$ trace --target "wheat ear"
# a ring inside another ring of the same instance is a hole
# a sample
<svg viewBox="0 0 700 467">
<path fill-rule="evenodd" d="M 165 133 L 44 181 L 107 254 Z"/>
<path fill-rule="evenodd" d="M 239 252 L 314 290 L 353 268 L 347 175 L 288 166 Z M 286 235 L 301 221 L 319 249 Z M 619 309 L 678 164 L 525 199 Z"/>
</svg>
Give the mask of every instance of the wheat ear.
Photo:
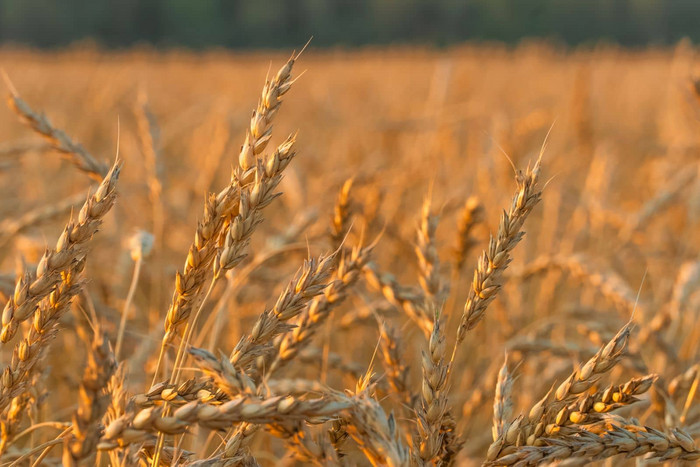
<svg viewBox="0 0 700 467">
<path fill-rule="evenodd" d="M 96 180 L 101 180 L 107 174 L 109 167 L 95 159 L 81 144 L 75 142 L 63 131 L 54 127 L 45 115 L 34 111 L 26 102 L 21 99 L 19 95 L 14 92 L 9 96 L 8 105 L 19 117 L 19 118 L 37 133 L 46 139 L 53 148 L 63 154 L 74 163 L 77 168 L 85 172 L 92 178 Z"/>
</svg>

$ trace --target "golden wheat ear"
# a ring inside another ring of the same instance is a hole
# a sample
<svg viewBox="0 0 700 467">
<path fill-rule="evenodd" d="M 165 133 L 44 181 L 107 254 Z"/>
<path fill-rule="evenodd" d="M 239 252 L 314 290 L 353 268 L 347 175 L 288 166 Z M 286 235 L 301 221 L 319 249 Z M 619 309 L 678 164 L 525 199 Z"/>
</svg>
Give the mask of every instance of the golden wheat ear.
<svg viewBox="0 0 700 467">
<path fill-rule="evenodd" d="M 71 139 L 64 131 L 54 127 L 45 115 L 35 111 L 22 99 L 7 75 L 3 69 L 2 74 L 6 84 L 10 91 L 8 99 L 8 106 L 13 110 L 20 120 L 48 142 L 52 148 L 62 154 L 78 168 L 95 180 L 100 181 L 108 172 L 109 166 L 99 161 L 80 144 Z"/>
</svg>

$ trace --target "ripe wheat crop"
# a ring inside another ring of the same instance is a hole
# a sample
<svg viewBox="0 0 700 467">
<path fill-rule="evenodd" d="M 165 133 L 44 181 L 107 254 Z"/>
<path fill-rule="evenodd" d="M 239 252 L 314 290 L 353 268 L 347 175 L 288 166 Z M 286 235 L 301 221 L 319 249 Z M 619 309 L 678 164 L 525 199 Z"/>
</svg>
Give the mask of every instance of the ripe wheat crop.
<svg viewBox="0 0 700 467">
<path fill-rule="evenodd" d="M 51 53 L 3 50 L 8 106 L 0 115 L 0 191 L 0 297 L 2 304 L 0 407 L 0 461 L 5 465 L 190 465 L 194 466 L 303 465 L 335 466 L 518 465 L 657 462 L 693 465 L 700 461 L 700 344 L 700 215 L 700 87 L 694 79 L 696 50 L 684 43 L 673 50 L 626 51 L 615 49 L 565 52 L 533 44 L 510 50 L 487 46 L 439 52 L 409 49 L 257 55 L 73 51 Z"/>
</svg>

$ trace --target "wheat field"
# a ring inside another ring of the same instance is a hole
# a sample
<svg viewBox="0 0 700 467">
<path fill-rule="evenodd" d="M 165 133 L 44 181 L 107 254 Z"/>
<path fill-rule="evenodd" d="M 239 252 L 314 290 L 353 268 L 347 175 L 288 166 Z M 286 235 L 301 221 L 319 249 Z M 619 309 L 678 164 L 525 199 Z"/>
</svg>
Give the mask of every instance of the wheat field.
<svg viewBox="0 0 700 467">
<path fill-rule="evenodd" d="M 535 43 L 511 49 L 488 45 L 436 50 L 410 48 L 254 53 L 67 50 L 53 53 L 6 49 L 0 52 L 8 106 L 0 109 L 0 296 L 2 300 L 0 462 L 4 465 L 188 465 L 202 466 L 265 465 L 558 465 L 660 463 L 694 465 L 699 461 L 700 303 L 700 83 L 696 88 L 697 51 L 684 42 L 673 49 L 635 51 L 613 48 L 563 50 Z"/>
</svg>

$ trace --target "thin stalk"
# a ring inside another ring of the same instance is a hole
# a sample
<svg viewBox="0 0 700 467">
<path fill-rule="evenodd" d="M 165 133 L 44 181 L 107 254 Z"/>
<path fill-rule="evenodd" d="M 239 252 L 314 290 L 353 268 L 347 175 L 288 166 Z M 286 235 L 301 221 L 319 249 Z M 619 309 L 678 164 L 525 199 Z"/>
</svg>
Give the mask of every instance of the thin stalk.
<svg viewBox="0 0 700 467">
<path fill-rule="evenodd" d="M 48 450 L 52 447 L 56 445 L 64 442 L 64 437 L 68 434 L 73 430 L 72 426 L 67 428 L 55 439 L 38 446 L 25 453 L 14 461 L 7 467 L 14 467 L 20 465 L 23 461 L 28 459 L 35 454 L 41 451 L 43 451 L 38 460 L 39 462 L 48 454 Z M 35 462 L 31 465 L 40 465 Z"/>
<path fill-rule="evenodd" d="M 698 388 L 698 384 L 700 383 L 700 371 L 698 371 L 689 391 L 685 402 L 683 411 L 680 417 L 681 424 L 685 424 L 687 416 L 693 401 Z"/>
<path fill-rule="evenodd" d="M 166 345 L 161 345 L 157 362 L 156 367 L 154 371 L 153 380 L 152 379 L 151 387 L 155 386 L 156 383 L 158 379 L 158 374 L 159 376 L 162 364 L 162 362 L 164 357 Z"/>
<path fill-rule="evenodd" d="M 189 344 L 195 329 L 198 319 L 216 284 L 221 276 L 216 276 L 211 282 L 209 287 L 193 318 L 188 331 L 185 335 L 186 336 L 181 342 L 178 352 L 178 359 L 175 363 L 173 369 L 173 376 L 172 380 L 173 384 L 177 384 L 182 368 L 184 359 L 186 354 L 185 350 Z"/>
<path fill-rule="evenodd" d="M 183 360 L 185 357 L 185 350 L 191 337 L 197 321 L 216 283 L 219 276 L 216 276 L 211 282 L 209 287 L 192 320 L 187 322 L 185 327 L 184 336 L 180 343 L 169 381 L 176 383 L 181 373 Z M 159 465 L 161 453 L 164 443 L 164 434 L 160 432 L 157 439 L 154 458 L 152 465 L 157 466 Z M 164 403 L 163 416 L 167 416 L 170 410 L 167 401 Z"/>
<path fill-rule="evenodd" d="M 35 430 L 39 428 L 46 427 L 52 427 L 58 429 L 65 429 L 71 426 L 67 423 L 61 422 L 57 422 L 50 421 L 34 424 L 18 434 L 13 438 L 13 442 L 20 438 L 31 433 Z"/>
<path fill-rule="evenodd" d="M 161 452 L 164 442 L 164 434 L 163 432 L 159 432 L 155 448 L 155 452 L 153 461 L 151 465 L 156 467 L 160 465 L 160 460 Z M 166 413 L 165 409 L 164 411 L 164 415 Z"/>
<path fill-rule="evenodd" d="M 223 311 L 229 301 L 235 290 L 235 278 L 227 278 L 227 284 L 212 313 L 205 323 L 199 336 L 198 342 L 196 344 L 197 347 L 201 347 L 205 335 L 209 335 L 209 342 L 207 348 L 211 350 L 215 348 L 219 337 L 220 331 L 224 324 L 224 316 Z M 235 327 L 237 328 L 232 330 L 231 334 L 237 336 L 239 335 L 238 326 Z"/>
<path fill-rule="evenodd" d="M 117 336 L 117 339 L 115 347 L 115 360 L 119 361 L 125 330 L 128 313 L 132 303 L 138 281 L 140 276 L 143 259 L 140 255 L 135 262 L 134 270 L 131 283 L 123 309 Z"/>
</svg>

